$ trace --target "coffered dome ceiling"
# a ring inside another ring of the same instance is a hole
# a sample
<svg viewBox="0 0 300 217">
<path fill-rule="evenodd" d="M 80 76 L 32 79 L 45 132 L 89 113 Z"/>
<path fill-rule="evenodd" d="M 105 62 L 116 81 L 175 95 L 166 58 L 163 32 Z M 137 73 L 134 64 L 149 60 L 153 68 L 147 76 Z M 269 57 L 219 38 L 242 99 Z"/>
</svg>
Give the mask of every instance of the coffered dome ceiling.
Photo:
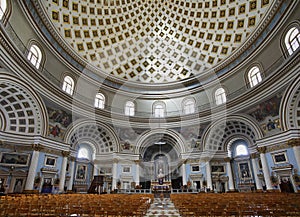
<svg viewBox="0 0 300 217">
<path fill-rule="evenodd" d="M 263 19 L 267 17 L 272 0 L 208 0 L 204 1 L 194 0 L 81 0 L 77 1 L 63 0 L 43 0 L 42 3 L 47 15 L 52 21 L 61 36 L 81 57 L 107 74 L 128 81 L 151 83 L 163 83 L 181 80 L 199 74 L 221 62 L 243 44 Z"/>
</svg>

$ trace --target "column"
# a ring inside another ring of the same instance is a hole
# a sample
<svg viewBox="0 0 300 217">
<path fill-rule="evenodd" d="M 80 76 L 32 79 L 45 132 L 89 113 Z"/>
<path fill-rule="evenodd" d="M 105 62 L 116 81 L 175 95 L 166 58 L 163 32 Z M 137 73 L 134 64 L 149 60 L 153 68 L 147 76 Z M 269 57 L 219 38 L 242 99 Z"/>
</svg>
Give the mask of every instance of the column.
<svg viewBox="0 0 300 217">
<path fill-rule="evenodd" d="M 66 175 L 66 171 L 67 165 L 68 157 L 70 153 L 71 152 L 66 151 L 62 151 L 63 160 L 62 163 L 60 175 L 59 186 L 59 193 L 64 192 L 64 188 Z"/>
<path fill-rule="evenodd" d="M 185 185 L 187 185 L 186 172 L 186 160 L 183 160 L 182 165 L 182 183 L 183 187 Z"/>
<path fill-rule="evenodd" d="M 74 174 L 75 164 L 75 157 L 70 157 L 70 161 L 69 170 L 70 179 L 68 183 L 67 190 L 72 191 L 73 187 Z"/>
<path fill-rule="evenodd" d="M 117 185 L 116 187 L 117 181 L 117 173 L 118 159 L 113 159 L 113 166 L 112 171 L 113 175 L 112 186 L 112 190 L 115 189 L 117 189 Z"/>
<path fill-rule="evenodd" d="M 140 183 L 140 165 L 139 167 L 140 160 L 135 160 L 134 163 L 135 161 L 136 168 L 136 172 L 135 181 L 136 185 L 139 185 Z"/>
<path fill-rule="evenodd" d="M 226 163 L 228 178 L 229 191 L 235 191 L 233 176 L 231 164 L 231 158 L 228 157 L 224 159 Z"/>
<path fill-rule="evenodd" d="M 93 176 L 96 176 L 99 175 L 99 169 L 97 168 L 99 168 L 98 164 L 94 164 L 93 172 Z M 93 178 L 94 178 L 95 177 L 93 177 Z"/>
<path fill-rule="evenodd" d="M 39 156 L 41 149 L 42 151 L 42 146 L 39 144 L 33 144 L 32 147 L 33 151 L 31 159 L 31 163 L 29 169 L 25 186 L 25 191 L 28 190 L 33 190 L 34 182 L 34 181 L 36 174 L 38 163 Z"/>
<path fill-rule="evenodd" d="M 252 153 L 251 155 L 251 159 L 254 175 L 256 185 L 256 189 L 259 191 L 263 190 L 262 189 L 262 186 L 261 181 L 258 176 L 258 170 L 256 160 L 257 156 L 256 153 Z"/>
<path fill-rule="evenodd" d="M 207 187 L 208 188 L 211 190 L 213 190 L 212 187 L 212 182 L 211 171 L 210 162 L 208 159 L 206 162 L 206 169 Z"/>
<path fill-rule="evenodd" d="M 262 165 L 263 173 L 267 189 L 268 190 L 273 190 L 273 189 L 270 178 L 270 173 L 266 157 L 265 155 L 266 151 L 266 147 L 261 147 L 257 148 L 257 149 L 260 154 L 261 161 Z"/>
<path fill-rule="evenodd" d="M 291 146 L 292 146 L 295 157 L 297 163 L 298 169 L 299 172 L 300 170 L 300 139 L 293 139 L 291 140 L 287 143 Z"/>
</svg>

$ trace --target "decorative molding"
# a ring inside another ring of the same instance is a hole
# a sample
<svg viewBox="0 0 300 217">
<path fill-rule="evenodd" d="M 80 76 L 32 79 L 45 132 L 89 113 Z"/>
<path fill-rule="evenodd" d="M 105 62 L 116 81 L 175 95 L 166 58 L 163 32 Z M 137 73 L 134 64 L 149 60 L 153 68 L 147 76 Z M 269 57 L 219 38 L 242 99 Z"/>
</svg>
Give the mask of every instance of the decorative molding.
<svg viewBox="0 0 300 217">
<path fill-rule="evenodd" d="M 271 152 L 284 149 L 288 149 L 289 147 L 290 146 L 286 143 L 281 144 L 275 145 L 274 145 L 267 147 L 267 152 Z"/>
<path fill-rule="evenodd" d="M 296 139 L 291 139 L 287 142 L 287 146 L 296 147 L 296 146 L 300 146 L 300 138 L 294 138 Z"/>
<path fill-rule="evenodd" d="M 271 167 L 273 171 L 277 171 L 275 172 L 282 171 L 292 171 L 293 167 L 293 165 L 291 164 L 287 164 L 285 165 L 279 166 Z"/>
<path fill-rule="evenodd" d="M 69 160 L 75 162 L 76 161 L 76 157 L 72 156 L 69 156 Z"/>
<path fill-rule="evenodd" d="M 134 160 L 135 164 L 137 164 L 137 165 L 141 163 L 141 160 Z"/>
<path fill-rule="evenodd" d="M 232 160 L 232 158 L 228 157 L 224 158 L 224 161 L 227 162 L 231 162 Z"/>
<path fill-rule="evenodd" d="M 41 151 L 43 148 L 44 147 L 40 144 L 32 144 L 32 150 L 37 151 Z"/>
<path fill-rule="evenodd" d="M 200 159 L 187 159 L 187 163 L 192 164 L 196 163 L 200 163 Z"/>
<path fill-rule="evenodd" d="M 258 154 L 256 153 L 251 153 L 250 156 L 251 159 L 255 159 L 258 158 Z"/>
<path fill-rule="evenodd" d="M 265 154 L 267 150 L 267 147 L 258 147 L 257 150 L 260 154 Z"/>
<path fill-rule="evenodd" d="M 70 153 L 69 151 L 62 151 L 61 153 L 63 157 L 69 157 Z"/>
<path fill-rule="evenodd" d="M 194 181 L 198 181 L 200 180 L 205 176 L 203 174 L 190 174 L 190 178 Z"/>
<path fill-rule="evenodd" d="M 46 167 L 42 167 L 44 168 L 41 168 L 41 172 L 44 173 L 57 173 L 58 171 L 58 169 Z"/>
</svg>

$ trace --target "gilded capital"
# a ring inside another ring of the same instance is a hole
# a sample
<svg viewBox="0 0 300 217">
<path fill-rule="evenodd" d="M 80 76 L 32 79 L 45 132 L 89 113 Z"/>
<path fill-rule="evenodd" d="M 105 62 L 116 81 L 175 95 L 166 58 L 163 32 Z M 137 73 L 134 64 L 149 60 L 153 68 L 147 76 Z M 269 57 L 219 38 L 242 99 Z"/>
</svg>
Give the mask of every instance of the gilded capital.
<svg viewBox="0 0 300 217">
<path fill-rule="evenodd" d="M 265 154 L 267 149 L 266 147 L 258 147 L 257 150 L 259 153 Z"/>
<path fill-rule="evenodd" d="M 113 161 L 113 163 L 118 163 L 120 161 L 116 158 L 114 158 Z"/>
<path fill-rule="evenodd" d="M 41 144 L 32 144 L 32 149 L 35 151 L 41 151 L 43 148 Z"/>
<path fill-rule="evenodd" d="M 205 162 L 208 162 L 212 159 L 209 157 L 204 157 L 201 159 Z"/>
<path fill-rule="evenodd" d="M 63 157 L 68 157 L 70 154 L 70 152 L 68 151 L 63 151 L 61 152 Z"/>
<path fill-rule="evenodd" d="M 287 143 L 288 145 L 293 147 L 298 146 L 300 146 L 300 138 L 293 138 L 295 139 L 290 139 Z"/>
<path fill-rule="evenodd" d="M 253 159 L 257 158 L 257 153 L 251 153 L 250 155 L 251 159 Z"/>
<path fill-rule="evenodd" d="M 134 160 L 135 164 L 139 164 L 141 161 L 142 160 Z"/>
<path fill-rule="evenodd" d="M 227 162 L 231 162 L 232 159 L 229 157 L 227 157 L 223 159 L 225 160 L 223 161 Z"/>
<path fill-rule="evenodd" d="M 69 156 L 69 160 L 71 161 L 75 161 L 76 159 L 77 158 L 73 156 Z"/>
</svg>

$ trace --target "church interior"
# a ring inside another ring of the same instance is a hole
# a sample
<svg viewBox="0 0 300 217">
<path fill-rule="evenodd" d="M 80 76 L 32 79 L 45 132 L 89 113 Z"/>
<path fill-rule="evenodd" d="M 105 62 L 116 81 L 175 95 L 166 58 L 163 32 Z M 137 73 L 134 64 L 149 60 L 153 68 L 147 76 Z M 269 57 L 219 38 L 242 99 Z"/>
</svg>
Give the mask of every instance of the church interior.
<svg viewBox="0 0 300 217">
<path fill-rule="evenodd" d="M 0 211 L 0 216 L 17 216 L 24 211 L 23 216 L 76 216 L 129 216 L 300 216 L 300 43 L 300 0 L 66 0 L 0 0 Z"/>
</svg>

